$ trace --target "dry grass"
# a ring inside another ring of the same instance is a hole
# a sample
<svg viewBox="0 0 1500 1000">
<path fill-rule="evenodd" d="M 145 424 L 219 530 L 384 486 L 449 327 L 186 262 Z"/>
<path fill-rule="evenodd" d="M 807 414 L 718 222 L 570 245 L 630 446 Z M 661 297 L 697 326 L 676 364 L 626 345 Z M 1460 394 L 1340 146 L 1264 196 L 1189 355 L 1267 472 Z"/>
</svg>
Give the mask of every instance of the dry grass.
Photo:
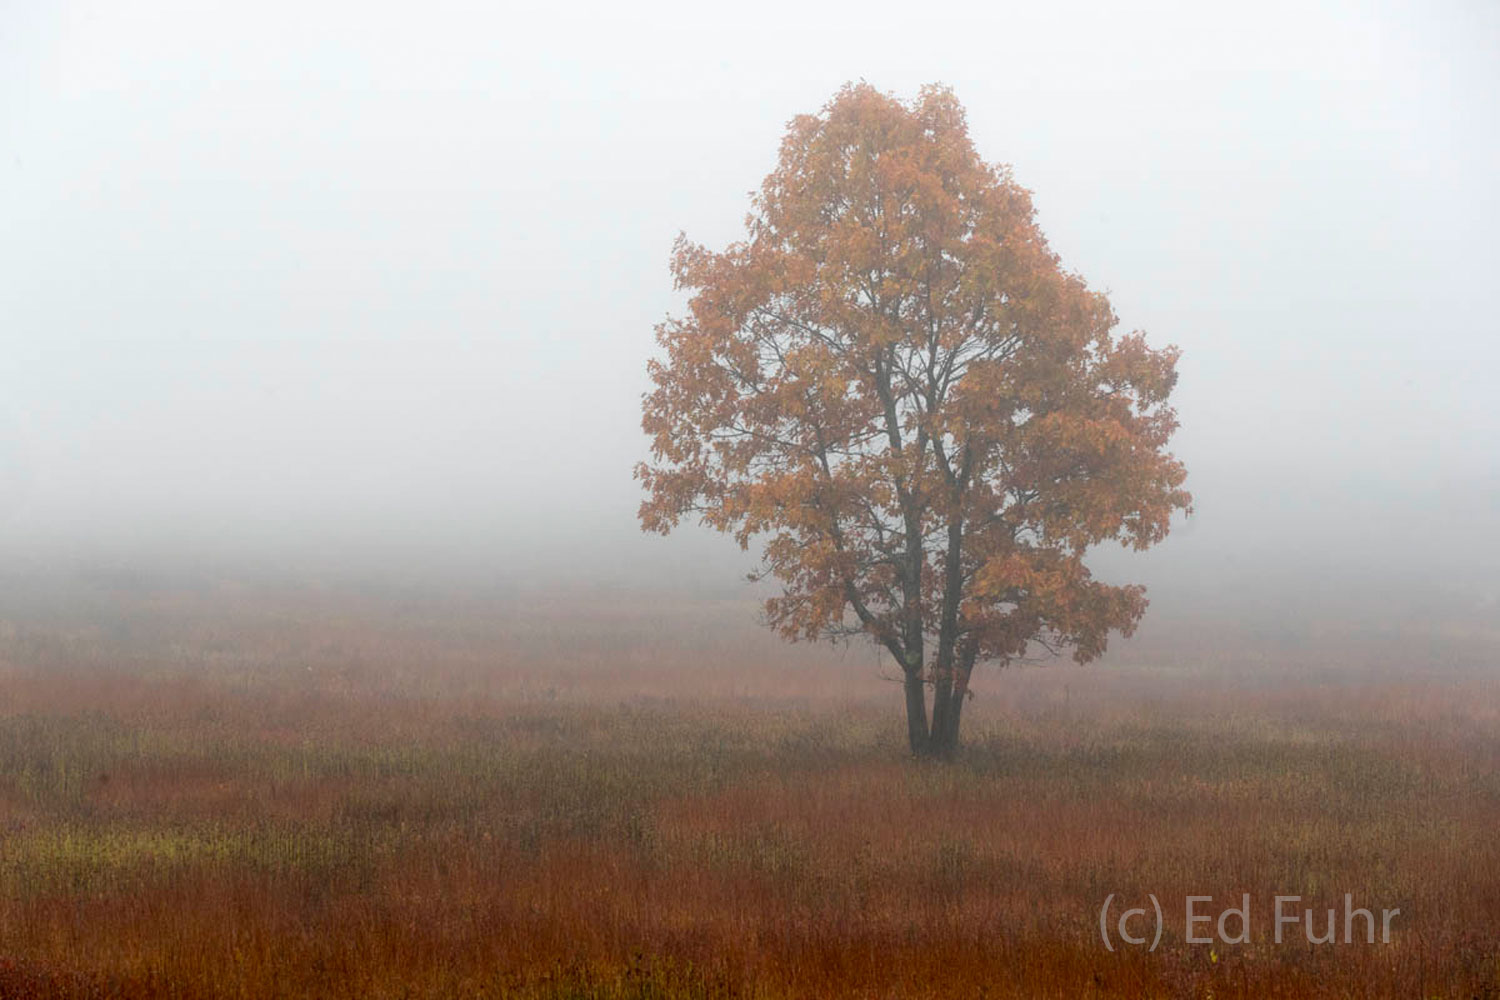
<svg viewBox="0 0 1500 1000">
<path fill-rule="evenodd" d="M 895 688 L 878 680 L 872 656 L 783 647 L 748 628 L 743 605 L 614 601 L 585 613 L 552 601 L 490 604 L 225 590 L 210 594 L 115 594 L 66 616 L 34 614 L 0 629 L 0 997 L 1271 997 L 1500 996 L 1500 691 L 1493 669 L 1412 672 L 1417 647 L 1341 654 L 1358 670 L 1327 671 L 1330 648 L 1223 653 L 1161 665 L 1021 671 L 988 679 L 972 709 L 966 754 L 950 767 L 905 758 Z M 1401 908 L 1390 945 L 1274 945 L 1267 930 L 1272 894 L 1300 894 L 1313 907 L 1340 906 L 1346 891 L 1365 906 Z M 1158 951 L 1104 950 L 1097 909 L 1111 891 L 1135 903 L 1155 892 L 1168 912 Z M 1195 893 L 1233 904 L 1250 892 L 1257 941 L 1227 948 L 1184 943 L 1183 898 Z M 1468 635 L 1463 653 L 1482 669 L 1488 646 Z"/>
</svg>

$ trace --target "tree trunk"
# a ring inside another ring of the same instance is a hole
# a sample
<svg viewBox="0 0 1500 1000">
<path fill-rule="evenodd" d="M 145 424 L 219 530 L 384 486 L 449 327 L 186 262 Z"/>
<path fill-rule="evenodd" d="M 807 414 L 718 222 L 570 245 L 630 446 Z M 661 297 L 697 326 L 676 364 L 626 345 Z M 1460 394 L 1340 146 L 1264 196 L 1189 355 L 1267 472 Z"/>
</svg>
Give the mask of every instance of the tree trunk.
<svg viewBox="0 0 1500 1000">
<path fill-rule="evenodd" d="M 935 723 L 932 737 L 933 755 L 950 760 L 957 752 L 959 743 L 960 720 L 965 697 L 965 690 L 962 684 L 957 684 L 951 692 L 948 707 L 944 714 L 941 730 Z"/>
<path fill-rule="evenodd" d="M 915 672 L 908 670 L 905 677 L 905 690 L 909 740 L 911 753 L 917 756 L 925 756 L 930 750 L 930 737 L 925 696 L 925 686 L 920 671 Z"/>
<path fill-rule="evenodd" d="M 929 755 L 941 758 L 950 758 L 956 748 L 956 716 L 960 706 L 954 697 L 954 688 L 950 672 L 947 676 L 939 678 L 935 686 L 931 730 L 929 740 Z"/>
<path fill-rule="evenodd" d="M 960 721 L 964 704 L 967 698 L 968 684 L 976 657 L 974 645 L 966 643 L 959 654 L 959 662 L 955 669 L 951 670 L 949 683 L 941 688 L 935 698 L 932 726 L 929 738 L 929 755 L 950 760 L 957 752 L 959 744 Z"/>
<path fill-rule="evenodd" d="M 963 695 L 962 684 L 958 679 L 959 616 L 962 593 L 962 553 L 963 531 L 962 492 L 969 473 L 972 453 L 966 446 L 961 470 L 954 481 L 954 492 L 947 530 L 947 544 L 936 660 L 934 667 L 934 701 L 930 739 L 930 753 L 936 757 L 951 758 L 957 749 L 958 718 L 961 711 Z"/>
</svg>

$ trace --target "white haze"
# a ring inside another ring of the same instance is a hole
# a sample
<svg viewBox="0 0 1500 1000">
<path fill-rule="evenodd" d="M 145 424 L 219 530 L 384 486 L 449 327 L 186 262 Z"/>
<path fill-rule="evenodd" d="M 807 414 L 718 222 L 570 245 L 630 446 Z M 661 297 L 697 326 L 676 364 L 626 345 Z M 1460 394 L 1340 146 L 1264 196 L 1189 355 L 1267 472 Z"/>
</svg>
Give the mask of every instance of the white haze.
<svg viewBox="0 0 1500 1000">
<path fill-rule="evenodd" d="M 735 583 L 750 560 L 693 530 L 666 540 L 639 536 L 632 467 L 646 448 L 637 423 L 654 323 L 679 305 L 665 263 L 678 230 L 715 247 L 739 236 L 749 192 L 772 166 L 784 124 L 856 78 L 908 97 L 933 80 L 954 86 L 983 156 L 1012 165 L 1064 262 L 1111 295 L 1124 325 L 1183 348 L 1176 450 L 1188 463 L 1198 514 L 1147 557 L 1103 556 L 1109 574 L 1151 582 L 1161 603 L 1198 597 L 1271 609 L 1357 593 L 1394 606 L 1440 600 L 1494 609 L 1500 553 L 1500 359 L 1495 303 L 1500 155 L 1500 6 L 1486 2 L 1302 4 L 706 4 L 10 3 L 0 14 L 0 564 L 36 567 L 60 560 L 328 568 L 388 576 L 440 573 L 613 584 Z"/>
</svg>

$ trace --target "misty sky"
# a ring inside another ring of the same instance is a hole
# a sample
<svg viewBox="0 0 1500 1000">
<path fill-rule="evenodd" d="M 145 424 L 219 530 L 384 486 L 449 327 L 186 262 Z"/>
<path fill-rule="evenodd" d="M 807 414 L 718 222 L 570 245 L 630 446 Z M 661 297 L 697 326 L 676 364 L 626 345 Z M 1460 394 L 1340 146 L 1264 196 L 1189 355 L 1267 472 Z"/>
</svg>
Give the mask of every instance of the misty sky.
<svg viewBox="0 0 1500 1000">
<path fill-rule="evenodd" d="M 1063 262 L 1112 295 L 1122 326 L 1183 347 L 1176 450 L 1187 461 L 1198 514 L 1164 546 L 1121 572 L 1202 587 L 1244 573 L 1406 578 L 1494 591 L 1500 557 L 1500 249 L 1500 5 L 1486 2 L 1303 4 L 974 4 L 502 5 L 323 3 L 0 3 L 0 551 L 275 553 L 284 559 L 463 560 L 566 574 L 663 573 L 708 542 L 638 538 L 631 466 L 645 454 L 638 413 L 654 324 L 679 305 L 666 266 L 678 230 L 715 247 L 739 236 L 750 191 L 772 167 L 784 124 L 856 78 L 907 97 L 934 80 L 954 86 L 982 156 L 1012 165 Z"/>
</svg>

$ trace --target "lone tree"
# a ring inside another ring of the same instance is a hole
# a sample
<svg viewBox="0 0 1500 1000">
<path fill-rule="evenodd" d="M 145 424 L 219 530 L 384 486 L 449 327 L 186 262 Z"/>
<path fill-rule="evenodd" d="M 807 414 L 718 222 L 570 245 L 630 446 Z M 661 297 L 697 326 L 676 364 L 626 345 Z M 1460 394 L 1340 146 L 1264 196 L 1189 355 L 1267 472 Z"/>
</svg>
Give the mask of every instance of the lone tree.
<svg viewBox="0 0 1500 1000">
<path fill-rule="evenodd" d="M 949 89 L 929 86 L 910 104 L 861 83 L 844 87 L 822 111 L 790 122 L 776 167 L 753 198 L 746 239 L 716 253 L 679 235 L 671 264 L 677 287 L 692 292 L 687 316 L 657 326 L 666 361 L 648 363 L 654 389 L 643 399 L 643 427 L 652 439 L 652 459 L 635 470 L 649 495 L 639 512 L 644 529 L 666 534 L 687 514 L 736 537 L 743 549 L 763 539 L 763 569 L 784 586 L 765 606 L 767 621 L 788 640 L 869 636 L 890 652 L 903 672 L 910 748 L 917 755 L 948 756 L 957 748 L 961 712 L 976 663 L 1013 663 L 1035 645 L 1085 663 L 1103 653 L 1111 629 L 1130 636 L 1147 606 L 1143 586 L 1109 586 L 1093 579 L 1083 560 L 1089 547 L 1111 539 L 1141 550 L 1166 537 L 1172 513 L 1190 504 L 1183 465 L 1165 449 L 1177 421 L 1167 401 L 1176 379 L 1177 349 L 1152 350 L 1139 332 L 1115 338 L 1116 317 L 1107 298 L 1061 267 L 1035 223 L 1031 199 L 1004 167 L 984 163 L 970 142 L 963 109 Z"/>
</svg>

